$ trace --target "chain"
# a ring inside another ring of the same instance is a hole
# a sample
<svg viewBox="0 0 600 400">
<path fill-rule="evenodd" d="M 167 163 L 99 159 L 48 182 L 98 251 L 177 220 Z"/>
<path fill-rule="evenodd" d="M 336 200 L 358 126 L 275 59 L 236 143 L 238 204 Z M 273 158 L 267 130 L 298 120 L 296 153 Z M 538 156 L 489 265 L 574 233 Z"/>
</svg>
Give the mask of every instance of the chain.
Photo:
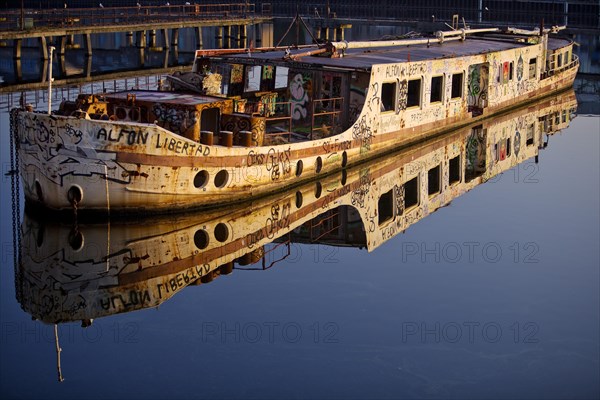
<svg viewBox="0 0 600 400">
<path fill-rule="evenodd" d="M 19 159 L 18 152 L 19 142 L 17 134 L 17 119 L 18 109 L 14 108 L 10 112 L 10 139 L 11 193 L 12 217 L 13 251 L 13 257 L 15 280 L 15 292 L 18 299 L 22 298 L 18 276 L 18 272 L 21 259 L 21 217 L 20 194 Z"/>
</svg>

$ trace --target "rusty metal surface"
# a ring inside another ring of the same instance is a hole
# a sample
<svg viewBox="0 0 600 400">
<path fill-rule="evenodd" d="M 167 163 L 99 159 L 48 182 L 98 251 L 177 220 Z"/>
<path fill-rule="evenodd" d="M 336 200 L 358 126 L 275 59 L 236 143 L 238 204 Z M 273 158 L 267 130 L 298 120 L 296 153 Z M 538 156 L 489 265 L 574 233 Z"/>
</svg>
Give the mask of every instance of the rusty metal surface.
<svg viewBox="0 0 600 400">
<path fill-rule="evenodd" d="M 517 42 L 514 35 L 504 35 L 512 41 L 501 41 L 476 37 L 469 37 L 464 41 L 453 41 L 440 44 L 436 38 L 432 38 L 429 46 L 425 44 L 406 46 L 388 47 L 373 49 L 349 49 L 342 58 L 333 58 L 314 56 L 304 56 L 294 61 L 338 68 L 357 69 L 369 69 L 375 64 L 386 64 L 413 61 L 444 59 L 456 57 L 477 55 L 530 46 L 529 44 Z M 283 61 L 285 52 L 269 52 L 267 53 L 252 53 L 253 58 L 262 60 Z M 550 49 L 564 47 L 570 43 L 568 39 L 551 38 L 548 45 Z M 307 53 L 305 49 L 300 50 L 290 50 L 291 57 L 295 57 L 299 54 Z M 237 57 L 230 57 L 224 56 L 225 59 L 234 59 Z M 246 56 L 246 63 L 249 58 Z M 240 62 L 245 60 L 240 58 Z"/>
</svg>

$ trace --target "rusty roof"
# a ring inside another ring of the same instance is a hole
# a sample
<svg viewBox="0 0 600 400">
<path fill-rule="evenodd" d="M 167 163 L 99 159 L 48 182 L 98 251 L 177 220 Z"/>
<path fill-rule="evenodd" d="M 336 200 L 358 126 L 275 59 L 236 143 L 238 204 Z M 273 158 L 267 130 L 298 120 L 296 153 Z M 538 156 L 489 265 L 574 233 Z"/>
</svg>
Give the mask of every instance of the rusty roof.
<svg viewBox="0 0 600 400">
<path fill-rule="evenodd" d="M 530 46 L 528 43 L 516 41 L 524 36 L 495 34 L 486 37 L 474 36 L 468 36 L 465 41 L 448 41 L 441 44 L 435 38 L 431 38 L 429 45 L 425 44 L 359 49 L 347 49 L 343 57 L 337 58 L 318 56 L 304 56 L 289 62 L 290 66 L 301 64 L 310 64 L 314 66 L 321 66 L 348 69 L 370 70 L 373 65 L 397 63 L 449 58 L 489 53 Z M 255 53 L 221 57 L 226 60 L 242 63 L 256 63 L 258 59 L 263 63 L 274 62 L 281 65 L 285 55 L 284 51 L 271 51 L 273 52 Z M 571 41 L 567 39 L 555 38 L 549 38 L 548 49 L 555 49 L 568 45 Z M 289 50 L 291 55 L 302 53 L 308 49 Z"/>
</svg>

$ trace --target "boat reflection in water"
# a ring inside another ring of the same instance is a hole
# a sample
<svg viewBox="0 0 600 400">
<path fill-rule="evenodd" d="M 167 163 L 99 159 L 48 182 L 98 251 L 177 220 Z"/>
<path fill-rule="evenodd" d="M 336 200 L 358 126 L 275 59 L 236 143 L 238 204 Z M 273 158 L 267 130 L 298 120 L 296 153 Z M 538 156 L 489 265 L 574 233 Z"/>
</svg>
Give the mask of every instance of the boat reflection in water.
<svg viewBox="0 0 600 400">
<path fill-rule="evenodd" d="M 473 188 L 537 155 L 549 135 L 568 126 L 575 113 L 577 102 L 572 90 L 476 125 L 471 126 L 284 192 L 237 206 L 175 216 L 154 217 L 148 220 L 95 222 L 75 224 L 45 221 L 26 214 L 21 229 L 21 260 L 16 277 L 17 297 L 23 309 L 35 319 L 52 324 L 81 320 L 86 327 L 95 318 L 157 306 L 188 286 L 207 282 L 241 268 L 267 269 L 290 254 L 290 244 L 296 242 L 365 247 L 370 251 Z"/>
</svg>

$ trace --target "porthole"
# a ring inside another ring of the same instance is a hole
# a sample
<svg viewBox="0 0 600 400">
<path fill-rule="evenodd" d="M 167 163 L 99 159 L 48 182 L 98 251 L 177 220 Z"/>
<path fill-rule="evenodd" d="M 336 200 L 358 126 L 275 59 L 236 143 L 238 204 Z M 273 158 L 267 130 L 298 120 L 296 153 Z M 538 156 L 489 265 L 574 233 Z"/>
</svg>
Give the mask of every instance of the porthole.
<svg viewBox="0 0 600 400">
<path fill-rule="evenodd" d="M 296 165 L 296 176 L 299 177 L 301 176 L 303 169 L 303 161 L 299 159 Z"/>
<path fill-rule="evenodd" d="M 208 171 L 204 170 L 202 170 L 197 173 L 194 178 L 194 186 L 199 189 L 205 187 L 209 180 L 209 175 Z"/>
<path fill-rule="evenodd" d="M 315 187 L 315 198 L 319 199 L 321 197 L 322 193 L 322 184 L 320 182 L 316 182 Z"/>
<path fill-rule="evenodd" d="M 69 188 L 69 189 L 67 193 L 67 197 L 70 204 L 78 204 L 82 201 L 83 197 L 83 193 L 81 187 L 77 186 L 78 185 L 74 185 Z"/>
<path fill-rule="evenodd" d="M 222 223 L 218 223 L 220 224 L 217 224 L 214 230 L 214 235 L 216 239 L 220 242 L 224 242 L 228 239 L 229 235 L 229 230 L 226 224 Z"/>
<path fill-rule="evenodd" d="M 40 182 L 36 180 L 35 183 L 35 189 L 36 195 L 39 201 L 42 202 L 44 201 L 43 192 Z"/>
<path fill-rule="evenodd" d="M 201 229 L 198 229 L 194 235 L 194 242 L 197 248 L 201 250 L 205 249 L 208 246 L 209 242 L 209 238 L 208 234 L 205 230 Z"/>
<path fill-rule="evenodd" d="M 319 155 L 316 160 L 316 164 L 315 169 L 316 173 L 320 173 L 322 169 L 323 163 L 321 158 Z"/>
<path fill-rule="evenodd" d="M 68 242 L 71 247 L 74 251 L 78 251 L 82 249 L 84 244 L 84 237 L 82 233 L 75 229 L 74 229 L 70 231 L 68 238 Z"/>
<path fill-rule="evenodd" d="M 216 175 L 214 179 L 214 183 L 217 188 L 224 188 L 227 183 L 229 175 L 227 171 L 225 170 L 220 170 Z"/>
<path fill-rule="evenodd" d="M 301 192 L 299 191 L 297 191 L 296 194 L 296 208 L 301 208 L 303 203 L 303 196 Z"/>
</svg>

